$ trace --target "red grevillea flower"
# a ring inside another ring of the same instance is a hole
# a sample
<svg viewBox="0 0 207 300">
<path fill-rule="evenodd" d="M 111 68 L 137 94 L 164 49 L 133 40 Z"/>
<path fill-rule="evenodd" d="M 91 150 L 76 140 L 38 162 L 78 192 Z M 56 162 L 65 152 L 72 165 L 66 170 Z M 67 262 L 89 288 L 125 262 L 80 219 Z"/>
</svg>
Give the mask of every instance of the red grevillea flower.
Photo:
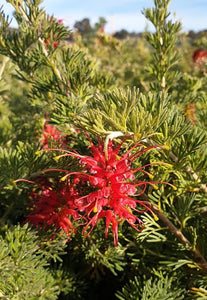
<svg viewBox="0 0 207 300">
<path fill-rule="evenodd" d="M 78 213 L 76 207 L 74 207 L 74 199 L 77 198 L 78 193 L 75 186 L 71 185 L 67 182 L 63 184 L 64 183 L 58 181 L 56 185 L 47 183 L 45 186 L 38 187 L 37 191 L 30 193 L 30 197 L 32 200 L 29 205 L 29 213 L 26 217 L 27 221 L 32 225 L 41 229 L 52 227 L 55 232 L 62 230 L 67 234 L 69 238 L 71 233 L 76 233 L 76 230 L 72 223 L 71 218 L 76 221 L 82 217 Z"/>
<path fill-rule="evenodd" d="M 199 66 L 202 66 L 206 61 L 207 63 L 207 50 L 196 50 L 193 54 L 193 62 L 199 64 Z"/>
<path fill-rule="evenodd" d="M 43 138 L 41 142 L 39 143 L 44 146 L 43 147 L 44 149 L 48 149 L 55 144 L 54 143 L 54 142 L 60 146 L 58 147 L 62 147 L 65 143 L 65 138 L 60 131 L 59 131 L 53 126 L 47 123 L 45 123 L 44 128 L 43 134 Z"/>
<path fill-rule="evenodd" d="M 53 49 L 55 50 L 57 47 L 59 43 L 59 42 L 60 41 L 56 40 L 57 39 L 57 35 L 54 35 L 53 37 L 53 41 L 54 41 L 52 44 L 51 39 L 51 33 L 47 33 L 46 37 L 44 38 L 44 42 L 46 49 L 47 49 L 52 46 Z M 57 21 L 59 24 L 63 24 L 63 20 L 62 19 L 58 19 Z M 43 24 L 42 24 L 39 29 L 41 32 L 41 28 L 43 27 Z"/>
<path fill-rule="evenodd" d="M 140 156 L 147 151 L 153 148 L 163 148 L 159 146 L 152 146 L 147 148 L 139 142 L 124 153 L 120 153 L 124 141 L 116 146 L 111 140 L 106 146 L 103 141 L 99 141 L 98 145 L 94 145 L 89 138 L 91 152 L 90 156 L 83 156 L 75 152 L 59 149 L 49 149 L 53 151 L 63 151 L 66 153 L 57 157 L 70 156 L 78 158 L 85 172 L 70 172 L 66 170 L 58 170 L 67 174 L 61 179 L 73 178 L 73 184 L 79 185 L 79 196 L 74 198 L 74 205 L 81 214 L 86 216 L 87 222 L 83 229 L 83 234 L 88 236 L 96 225 L 99 219 L 105 218 L 106 227 L 105 234 L 106 238 L 111 224 L 114 238 L 114 245 L 118 245 L 118 225 L 125 220 L 139 232 L 145 227 L 142 221 L 137 215 L 147 211 L 151 211 L 150 207 L 150 203 L 137 199 L 146 189 L 147 185 L 153 185 L 161 182 L 152 182 L 135 180 L 135 174 L 139 172 L 149 174 L 144 168 L 156 164 L 165 164 L 160 162 L 145 165 L 138 168 L 133 168 L 133 162 Z"/>
</svg>

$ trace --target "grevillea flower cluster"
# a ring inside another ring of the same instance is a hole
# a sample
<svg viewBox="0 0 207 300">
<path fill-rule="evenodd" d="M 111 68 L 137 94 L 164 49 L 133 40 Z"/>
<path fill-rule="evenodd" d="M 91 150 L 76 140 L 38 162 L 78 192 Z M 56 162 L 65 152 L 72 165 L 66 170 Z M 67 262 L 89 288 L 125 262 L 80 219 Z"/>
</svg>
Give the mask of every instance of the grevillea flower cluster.
<svg viewBox="0 0 207 300">
<path fill-rule="evenodd" d="M 199 50 L 194 51 L 193 55 L 192 59 L 193 57 L 193 62 L 198 64 L 201 67 L 206 61 L 207 63 L 207 50 L 203 50 L 197 49 Z"/>
<path fill-rule="evenodd" d="M 88 236 L 101 218 L 105 220 L 105 236 L 106 238 L 111 227 L 114 239 L 114 245 L 118 245 L 118 228 L 119 224 L 125 221 L 139 232 L 144 228 L 144 224 L 139 216 L 144 212 L 151 211 L 150 203 L 139 199 L 140 195 L 145 192 L 147 185 L 154 185 L 159 182 L 137 180 L 135 175 L 140 172 L 150 176 L 150 174 L 144 168 L 157 164 L 165 164 L 159 162 L 133 168 L 134 161 L 139 157 L 149 150 L 159 146 L 154 146 L 146 147 L 139 143 L 136 144 L 124 153 L 122 149 L 125 140 L 118 144 L 110 141 L 106 144 L 101 139 L 95 146 L 89 138 L 91 155 L 81 155 L 73 150 L 55 149 L 49 149 L 49 151 L 54 151 L 63 152 L 57 159 L 67 156 L 74 157 L 78 159 L 83 171 L 79 172 L 75 172 L 67 170 L 53 169 L 44 170 L 45 173 L 55 171 L 64 173 L 61 179 L 57 180 L 56 186 L 47 184 L 41 187 L 41 191 L 31 193 L 32 199 L 30 206 L 30 211 L 26 219 L 32 224 L 42 228 L 52 226 L 57 230 L 61 229 L 69 235 L 76 232 L 75 223 L 83 227 L 83 235 Z"/>
<path fill-rule="evenodd" d="M 46 122 L 44 126 L 43 135 L 43 137 L 40 143 L 43 147 L 45 149 L 49 149 L 50 147 L 58 144 L 61 147 L 66 144 L 65 138 L 60 131 L 59 131 L 53 126 Z"/>
<path fill-rule="evenodd" d="M 42 229 L 46 229 L 50 226 L 55 233 L 61 229 L 67 234 L 69 238 L 72 233 L 76 233 L 76 229 L 72 223 L 72 219 L 78 221 L 81 217 L 74 206 L 74 201 L 78 194 L 77 190 L 75 185 L 64 183 L 58 180 L 53 182 L 46 181 L 30 193 L 29 196 L 32 201 L 29 205 L 29 213 L 26 217 L 27 221 L 31 224 Z"/>
<path fill-rule="evenodd" d="M 50 32 L 46 32 L 44 38 L 43 37 L 44 44 L 47 50 L 50 46 L 51 47 L 55 50 L 57 47 L 59 43 L 58 39 L 57 41 L 57 36 L 55 35 L 53 35 L 53 39 Z M 57 19 L 59 20 L 55 20 L 60 24 L 63 24 L 63 20 L 61 19 Z M 41 35 L 42 27 L 43 29 L 43 24 L 41 24 L 39 28 L 39 32 Z M 51 41 L 52 39 L 53 41 L 53 42 Z"/>
</svg>

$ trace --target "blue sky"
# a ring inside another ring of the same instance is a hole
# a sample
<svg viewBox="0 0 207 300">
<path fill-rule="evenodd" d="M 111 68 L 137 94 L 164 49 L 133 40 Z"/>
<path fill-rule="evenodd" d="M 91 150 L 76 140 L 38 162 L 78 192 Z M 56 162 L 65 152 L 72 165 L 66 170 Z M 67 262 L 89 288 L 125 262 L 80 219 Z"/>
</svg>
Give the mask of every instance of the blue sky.
<svg viewBox="0 0 207 300">
<path fill-rule="evenodd" d="M 41 6 L 44 7 L 48 14 L 53 15 L 59 19 L 63 19 L 65 25 L 69 26 L 71 28 L 77 20 L 81 20 L 86 17 L 90 18 L 92 26 L 97 21 L 100 16 L 106 17 L 107 22 L 106 31 L 111 33 L 123 29 L 130 31 L 142 32 L 147 26 L 149 29 L 153 29 L 146 20 L 142 13 L 143 8 L 153 7 L 153 0 L 77 0 L 44 0 Z M 170 10 L 172 13 L 172 18 L 181 21 L 183 26 L 183 31 L 193 30 L 195 31 L 207 29 L 207 0 L 171 0 L 170 6 Z M 7 0 L 0 0 L 0 7 L 3 3 L 5 13 L 11 15 L 13 9 L 11 5 L 5 2 Z"/>
</svg>

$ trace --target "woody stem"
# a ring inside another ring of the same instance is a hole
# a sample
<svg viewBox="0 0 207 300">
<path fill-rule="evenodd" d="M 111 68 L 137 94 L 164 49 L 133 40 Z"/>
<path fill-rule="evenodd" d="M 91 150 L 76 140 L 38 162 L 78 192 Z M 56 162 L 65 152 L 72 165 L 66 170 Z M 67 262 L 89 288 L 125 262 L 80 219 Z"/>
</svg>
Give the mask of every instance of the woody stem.
<svg viewBox="0 0 207 300">
<path fill-rule="evenodd" d="M 178 228 L 176 228 L 174 224 L 155 206 L 153 205 L 152 204 L 151 209 L 155 215 L 156 214 L 157 216 L 169 229 L 177 238 L 183 245 L 188 246 L 189 246 L 191 251 L 196 259 L 200 268 L 206 272 L 207 272 L 207 262 L 203 255 L 200 252 L 198 248 L 194 248 L 190 242 Z M 145 199 L 143 200 L 149 201 L 149 200 L 146 194 L 144 194 L 141 196 Z"/>
</svg>

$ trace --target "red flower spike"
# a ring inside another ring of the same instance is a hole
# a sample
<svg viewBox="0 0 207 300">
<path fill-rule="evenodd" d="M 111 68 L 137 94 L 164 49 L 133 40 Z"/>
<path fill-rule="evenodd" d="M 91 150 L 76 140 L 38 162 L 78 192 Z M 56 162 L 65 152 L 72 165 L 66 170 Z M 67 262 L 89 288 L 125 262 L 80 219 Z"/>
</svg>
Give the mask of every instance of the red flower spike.
<svg viewBox="0 0 207 300">
<path fill-rule="evenodd" d="M 83 233 L 86 237 L 89 235 L 100 219 L 105 218 L 106 229 L 104 234 L 107 238 L 109 229 L 111 227 L 114 239 L 114 245 L 117 246 L 118 242 L 118 225 L 125 220 L 137 231 L 142 231 L 144 227 L 142 220 L 136 215 L 149 211 L 152 213 L 149 202 L 139 200 L 136 198 L 145 192 L 147 185 L 157 186 L 154 184 L 163 183 L 176 188 L 167 182 L 149 181 L 140 181 L 135 179 L 135 174 L 140 172 L 152 178 L 151 174 L 144 170 L 147 166 L 160 165 L 171 166 L 162 162 L 156 162 L 132 169 L 132 164 L 137 158 L 146 152 L 155 148 L 159 149 L 166 148 L 159 145 L 147 147 L 138 142 L 123 154 L 121 148 L 128 137 L 124 139 L 116 146 L 110 139 L 122 135 L 120 132 L 116 132 L 106 138 L 105 143 L 98 139 L 98 145 L 94 145 L 87 134 L 86 135 L 90 143 L 91 155 L 81 155 L 72 149 L 68 150 L 64 149 L 49 149 L 48 144 L 40 151 L 56 151 L 65 153 L 55 157 L 58 159 L 62 157 L 69 156 L 77 158 L 84 171 L 82 172 L 69 172 L 68 170 L 52 169 L 44 170 L 44 173 L 53 171 L 66 173 L 56 184 L 46 184 L 42 188 L 40 193 L 32 193 L 33 200 L 31 205 L 30 214 L 26 217 L 29 222 L 41 228 L 45 228 L 53 225 L 55 231 L 62 230 L 67 233 L 70 238 L 70 233 L 75 233 L 76 230 L 72 223 L 71 218 L 75 221 L 83 220 L 82 227 L 84 224 Z M 61 133 L 57 131 L 51 126 L 45 128 L 60 145 Z"/>
<path fill-rule="evenodd" d="M 206 61 L 207 63 L 207 50 L 203 50 L 197 49 L 199 50 L 194 51 L 193 56 L 192 58 L 194 63 L 196 63 L 201 67 Z"/>
<path fill-rule="evenodd" d="M 58 183 L 57 186 L 48 185 L 41 188 L 41 192 L 33 192 L 29 195 L 33 198 L 29 208 L 29 213 L 26 217 L 27 221 L 31 224 L 42 229 L 44 229 L 53 226 L 55 231 L 63 230 L 68 236 L 70 239 L 70 234 L 76 233 L 76 229 L 75 229 L 69 216 L 71 216 L 74 221 L 81 219 L 81 217 L 78 213 L 74 204 L 74 199 L 78 194 L 75 186 L 67 184 Z"/>
<path fill-rule="evenodd" d="M 48 33 L 47 38 L 44 39 L 44 43 L 47 50 L 49 47 L 50 46 L 52 46 L 54 50 L 56 49 L 59 43 L 60 42 L 54 39 L 57 39 L 57 36 L 54 35 L 53 39 L 55 40 L 53 44 L 52 45 L 51 39 L 51 35 L 52 34 Z M 63 24 L 63 20 L 62 19 L 58 19 L 57 21 L 59 24 Z M 41 26 L 40 29 L 41 31 Z"/>
<path fill-rule="evenodd" d="M 61 148 L 64 144 L 65 146 L 65 138 L 60 131 L 59 131 L 53 126 L 47 123 L 44 126 L 43 137 L 42 142 L 41 140 L 40 144 L 43 145 L 43 149 L 49 149 L 51 145 L 55 144 L 53 143 L 58 143 L 58 144 Z"/>
<path fill-rule="evenodd" d="M 84 192 L 84 186 L 90 191 L 91 187 L 93 191 L 80 195 L 74 199 L 74 204 L 79 212 L 85 213 L 85 217 L 87 221 L 82 233 L 87 237 L 96 225 L 99 219 L 105 218 L 106 226 L 105 236 L 107 237 L 109 228 L 111 226 L 114 238 L 114 245 L 118 245 L 118 224 L 125 220 L 134 228 L 138 231 L 143 230 L 144 226 L 143 222 L 132 212 L 143 213 L 147 211 L 151 211 L 150 207 L 150 203 L 135 198 L 145 192 L 147 185 L 153 185 L 160 182 L 139 181 L 134 180 L 135 174 L 139 172 L 150 174 L 142 169 L 152 165 L 166 164 L 161 162 L 152 163 L 135 169 L 132 168 L 133 161 L 143 154 L 151 149 L 158 148 L 164 148 L 158 145 L 147 147 L 139 143 L 130 148 L 127 152 L 120 154 L 120 149 L 123 144 L 123 141 L 116 147 L 112 141 L 108 141 L 107 148 L 103 141 L 98 140 L 98 145 L 94 145 L 89 138 L 92 156 L 85 156 L 81 155 L 76 152 L 58 149 L 48 149 L 52 151 L 62 151 L 66 153 L 61 156 L 70 156 L 78 158 L 85 172 L 67 172 L 66 178 L 74 177 L 74 182 L 82 186 L 82 192 Z M 141 188 L 137 195 L 137 187 Z M 137 147 L 142 148 L 135 152 Z M 138 206 L 143 208 L 140 210 L 136 207 Z M 163 182 L 171 186 L 170 184 Z"/>
</svg>

